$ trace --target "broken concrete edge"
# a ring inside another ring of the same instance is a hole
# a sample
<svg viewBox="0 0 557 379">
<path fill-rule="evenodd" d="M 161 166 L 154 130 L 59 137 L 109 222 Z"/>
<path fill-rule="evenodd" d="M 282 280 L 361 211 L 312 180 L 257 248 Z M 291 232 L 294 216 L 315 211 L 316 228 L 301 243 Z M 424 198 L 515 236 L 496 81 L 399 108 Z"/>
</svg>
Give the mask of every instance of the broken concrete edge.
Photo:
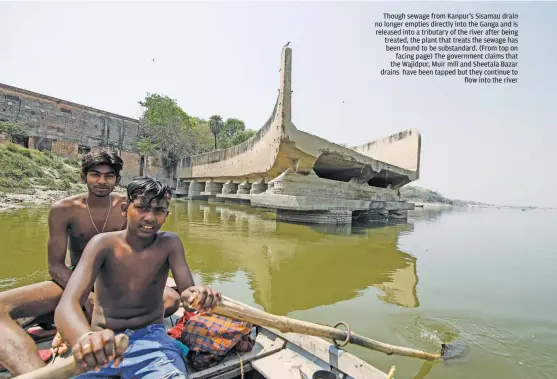
<svg viewBox="0 0 557 379">
<path fill-rule="evenodd" d="M 241 144 L 229 148 L 187 157 L 180 161 L 176 170 L 177 179 L 194 179 L 204 181 L 213 178 L 256 177 L 275 177 L 290 167 L 299 172 L 306 173 L 319 164 L 321 170 L 326 170 L 321 176 L 333 175 L 328 170 L 336 171 L 337 166 L 349 168 L 344 175 L 351 175 L 354 170 L 370 170 L 381 180 L 385 181 L 385 186 L 390 183 L 393 188 L 398 188 L 419 178 L 419 171 L 421 148 L 421 137 L 417 129 L 409 129 L 373 142 L 350 149 L 297 129 L 291 119 L 292 75 L 292 48 L 283 47 L 281 58 L 280 81 L 279 93 L 272 114 L 262 128 L 251 138 Z M 332 161 L 328 159 L 317 161 L 326 156 L 335 157 Z"/>
</svg>

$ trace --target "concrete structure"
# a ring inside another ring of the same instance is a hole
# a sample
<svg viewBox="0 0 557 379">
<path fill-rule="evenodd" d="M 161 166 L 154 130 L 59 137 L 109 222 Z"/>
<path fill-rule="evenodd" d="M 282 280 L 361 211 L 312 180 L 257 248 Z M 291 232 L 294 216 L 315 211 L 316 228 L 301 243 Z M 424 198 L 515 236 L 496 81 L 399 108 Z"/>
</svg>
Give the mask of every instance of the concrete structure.
<svg viewBox="0 0 557 379">
<path fill-rule="evenodd" d="M 248 202 L 255 206 L 277 209 L 277 219 L 298 222 L 348 224 L 354 219 L 385 218 L 405 218 L 407 211 L 413 209 L 414 205 L 400 201 L 399 188 L 419 178 L 421 142 L 421 137 L 417 129 L 409 129 L 383 139 L 351 148 L 347 148 L 297 129 L 292 122 L 292 49 L 284 47 L 282 51 L 279 94 L 269 120 L 251 139 L 230 148 L 188 157 L 181 160 L 176 171 L 177 186 L 176 193 L 192 199 L 209 198 L 220 201 L 231 200 Z"/>
<path fill-rule="evenodd" d="M 65 157 L 74 157 L 80 154 L 101 149 L 116 151 L 124 161 L 124 169 L 122 173 L 122 185 L 140 174 L 142 163 L 146 160 L 139 153 L 136 143 L 139 126 L 138 120 L 52 97 L 29 91 L 0 83 L 0 121 L 14 122 L 25 126 L 28 136 L 20 136 L 16 138 L 16 142 L 28 148 L 51 151 L 57 155 Z M 152 163 L 153 159 L 148 159 L 149 165 L 143 165 L 143 174 L 155 176 L 160 172 L 158 165 Z"/>
</svg>

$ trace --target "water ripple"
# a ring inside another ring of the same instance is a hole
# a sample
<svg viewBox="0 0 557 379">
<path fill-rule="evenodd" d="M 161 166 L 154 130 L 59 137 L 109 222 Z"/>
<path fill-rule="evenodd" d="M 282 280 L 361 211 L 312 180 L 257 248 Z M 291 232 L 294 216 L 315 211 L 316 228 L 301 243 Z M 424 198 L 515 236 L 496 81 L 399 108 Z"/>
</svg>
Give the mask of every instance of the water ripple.
<svg viewBox="0 0 557 379">
<path fill-rule="evenodd" d="M 481 349 L 485 353 L 502 360 L 511 366 L 517 366 L 530 373 L 529 379 L 538 378 L 553 378 L 557 372 L 557 348 L 541 341 L 533 335 L 521 336 L 511 330 L 482 321 L 459 318 L 404 317 L 400 319 L 397 316 L 397 322 L 394 331 L 410 343 L 425 349 L 438 347 L 442 343 L 448 343 L 456 341 L 463 341 L 468 347 L 468 351 L 464 355 L 467 359 L 469 355 L 479 356 L 473 353 L 475 349 Z"/>
<path fill-rule="evenodd" d="M 16 278 L 0 278 L 0 290 L 6 290 L 15 287 L 18 281 Z"/>
</svg>

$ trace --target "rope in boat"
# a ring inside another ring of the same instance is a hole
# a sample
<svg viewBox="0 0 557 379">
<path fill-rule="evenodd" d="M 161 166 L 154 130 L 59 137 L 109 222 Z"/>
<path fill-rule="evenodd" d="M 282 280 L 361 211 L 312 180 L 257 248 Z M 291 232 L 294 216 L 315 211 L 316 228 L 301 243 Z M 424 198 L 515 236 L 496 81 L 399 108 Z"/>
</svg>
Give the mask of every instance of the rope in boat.
<svg viewBox="0 0 557 379">
<path fill-rule="evenodd" d="M 241 356 L 236 350 L 236 353 L 238 356 L 240 362 L 241 378 L 242 379 L 244 379 L 244 374 L 243 361 Z"/>
</svg>

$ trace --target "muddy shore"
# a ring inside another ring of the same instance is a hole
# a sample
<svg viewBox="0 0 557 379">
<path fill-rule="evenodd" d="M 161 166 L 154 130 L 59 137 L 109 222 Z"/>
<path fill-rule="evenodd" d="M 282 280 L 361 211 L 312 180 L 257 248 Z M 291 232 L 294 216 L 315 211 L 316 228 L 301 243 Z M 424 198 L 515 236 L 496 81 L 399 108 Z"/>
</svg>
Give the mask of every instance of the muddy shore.
<svg viewBox="0 0 557 379">
<path fill-rule="evenodd" d="M 53 190 L 42 188 L 35 188 L 29 191 L 29 193 L 0 193 L 0 212 L 11 211 L 27 207 L 42 206 L 47 206 L 66 197 L 87 191 L 86 185 L 82 184 L 74 184 L 72 190 Z M 125 193 L 125 189 L 120 187 L 116 187 L 115 192 Z"/>
</svg>

